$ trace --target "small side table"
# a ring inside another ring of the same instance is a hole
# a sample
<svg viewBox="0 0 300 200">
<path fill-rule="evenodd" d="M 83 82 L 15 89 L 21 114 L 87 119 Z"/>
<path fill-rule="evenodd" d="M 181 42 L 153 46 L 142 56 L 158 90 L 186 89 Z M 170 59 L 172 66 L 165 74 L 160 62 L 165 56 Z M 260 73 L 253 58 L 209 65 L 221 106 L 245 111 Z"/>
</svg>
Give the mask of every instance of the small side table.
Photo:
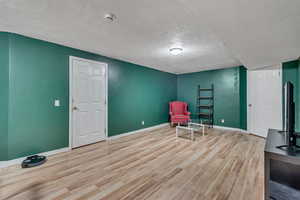
<svg viewBox="0 0 300 200">
<path fill-rule="evenodd" d="M 176 126 L 176 137 L 180 136 L 179 135 L 179 131 L 181 130 L 185 130 L 191 134 L 191 139 L 193 142 L 194 138 L 194 132 L 196 132 L 202 130 L 202 136 L 206 135 L 205 134 L 205 125 L 203 124 L 196 123 L 192 122 L 188 122 L 188 126 L 187 127 L 185 126 Z"/>
</svg>

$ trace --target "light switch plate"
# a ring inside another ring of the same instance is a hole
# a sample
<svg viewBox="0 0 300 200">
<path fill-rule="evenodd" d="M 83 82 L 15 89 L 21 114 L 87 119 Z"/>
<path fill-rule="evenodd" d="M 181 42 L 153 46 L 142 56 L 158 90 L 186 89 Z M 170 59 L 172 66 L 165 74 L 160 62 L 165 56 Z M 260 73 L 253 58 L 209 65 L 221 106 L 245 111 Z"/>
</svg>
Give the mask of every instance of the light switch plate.
<svg viewBox="0 0 300 200">
<path fill-rule="evenodd" d="M 55 100 L 54 102 L 54 106 L 57 107 L 61 106 L 60 105 L 60 101 L 59 100 Z"/>
</svg>

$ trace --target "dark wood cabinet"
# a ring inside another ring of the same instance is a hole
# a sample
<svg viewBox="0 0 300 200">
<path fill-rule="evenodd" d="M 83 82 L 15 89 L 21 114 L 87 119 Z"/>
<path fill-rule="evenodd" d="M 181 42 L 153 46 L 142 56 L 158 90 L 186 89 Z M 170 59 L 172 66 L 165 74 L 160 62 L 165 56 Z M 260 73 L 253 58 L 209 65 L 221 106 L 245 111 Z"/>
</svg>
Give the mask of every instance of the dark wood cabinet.
<svg viewBox="0 0 300 200">
<path fill-rule="evenodd" d="M 287 200 L 291 199 L 296 200 L 300 200 L 300 151 L 292 151 L 276 148 L 279 146 L 285 144 L 285 133 L 273 129 L 269 129 L 264 152 L 265 156 L 265 200 Z"/>
</svg>

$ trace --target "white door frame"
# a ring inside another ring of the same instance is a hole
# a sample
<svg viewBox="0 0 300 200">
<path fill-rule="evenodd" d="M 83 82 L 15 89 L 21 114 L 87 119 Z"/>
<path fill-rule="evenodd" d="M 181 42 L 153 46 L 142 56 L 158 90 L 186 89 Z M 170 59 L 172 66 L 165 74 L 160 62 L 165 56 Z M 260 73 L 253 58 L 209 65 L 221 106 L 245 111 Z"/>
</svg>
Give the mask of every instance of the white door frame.
<svg viewBox="0 0 300 200">
<path fill-rule="evenodd" d="M 73 101 L 72 103 L 73 95 L 72 87 L 73 81 L 73 61 L 76 60 L 83 61 L 100 64 L 104 64 L 105 66 L 106 73 L 105 78 L 105 102 L 105 116 L 106 120 L 105 125 L 105 141 L 108 137 L 108 67 L 107 63 L 100 62 L 93 60 L 86 59 L 78 57 L 73 56 L 69 56 L 69 148 L 72 149 L 73 147 L 73 111 L 72 113 L 73 107 Z"/>
<path fill-rule="evenodd" d="M 249 109 L 250 100 L 249 91 L 249 72 L 247 69 L 247 106 L 246 104 L 247 108 L 247 132 L 250 133 L 251 133 L 252 129 L 251 124 L 251 109 Z M 280 64 L 282 63 L 278 64 L 280 70 L 281 80 L 280 78 L 281 84 L 282 85 L 283 85 L 282 80 L 282 64 Z M 281 118 L 283 113 L 281 111 Z M 281 102 L 283 106 L 283 102 L 281 100 Z M 282 100 L 282 95 L 281 98 Z"/>
<path fill-rule="evenodd" d="M 247 112 L 247 132 L 250 133 L 251 133 L 250 130 L 251 132 L 251 128 L 250 125 L 251 121 L 250 119 L 251 115 L 250 111 L 251 112 L 249 108 L 250 100 L 249 96 L 250 92 L 249 87 L 249 74 L 248 70 L 246 70 L 247 82 L 247 93 L 246 91 L 247 95 L 247 99 L 246 102 L 247 100 L 246 104 L 247 110 L 246 108 Z"/>
</svg>

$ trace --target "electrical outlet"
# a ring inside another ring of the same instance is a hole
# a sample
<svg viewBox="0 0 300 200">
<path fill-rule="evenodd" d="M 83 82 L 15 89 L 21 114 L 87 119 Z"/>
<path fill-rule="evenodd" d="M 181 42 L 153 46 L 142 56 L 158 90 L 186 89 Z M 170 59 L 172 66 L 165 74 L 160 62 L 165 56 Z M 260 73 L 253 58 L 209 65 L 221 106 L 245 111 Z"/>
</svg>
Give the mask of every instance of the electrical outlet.
<svg viewBox="0 0 300 200">
<path fill-rule="evenodd" d="M 141 123 L 143 126 L 145 124 L 143 120 Z"/>
<path fill-rule="evenodd" d="M 223 119 L 221 119 L 221 123 L 224 123 L 226 121 Z"/>
</svg>

